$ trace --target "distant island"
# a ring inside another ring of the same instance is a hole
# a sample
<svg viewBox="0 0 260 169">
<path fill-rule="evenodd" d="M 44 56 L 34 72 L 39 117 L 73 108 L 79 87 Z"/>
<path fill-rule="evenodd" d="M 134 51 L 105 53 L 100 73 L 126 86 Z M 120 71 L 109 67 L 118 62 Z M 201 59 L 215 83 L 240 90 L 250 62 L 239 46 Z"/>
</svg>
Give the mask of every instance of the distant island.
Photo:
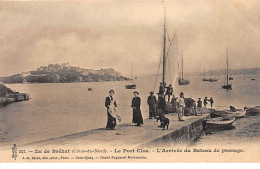
<svg viewBox="0 0 260 169">
<path fill-rule="evenodd" d="M 23 72 L 23 73 L 5 77 L 0 77 L 0 82 L 7 83 L 60 83 L 81 82 L 90 82 L 111 81 L 119 81 L 130 80 L 129 78 L 124 76 L 119 72 L 116 71 L 112 68 L 96 70 L 90 69 L 86 69 L 78 67 L 71 66 L 69 63 L 62 63 L 60 64 L 50 64 L 47 66 L 42 66 L 36 70 L 34 71 Z"/>
</svg>

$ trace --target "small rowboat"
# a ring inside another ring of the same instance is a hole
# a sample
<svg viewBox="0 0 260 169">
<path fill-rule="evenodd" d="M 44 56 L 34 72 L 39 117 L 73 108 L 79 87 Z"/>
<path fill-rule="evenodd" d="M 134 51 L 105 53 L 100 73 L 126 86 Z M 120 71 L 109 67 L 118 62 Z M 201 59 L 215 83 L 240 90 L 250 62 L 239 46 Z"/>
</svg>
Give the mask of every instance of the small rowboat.
<svg viewBox="0 0 260 169">
<path fill-rule="evenodd" d="M 246 115 L 249 116 L 256 116 L 260 114 L 260 106 L 255 106 L 257 107 L 248 108 L 246 111 Z"/>
<path fill-rule="evenodd" d="M 242 110 L 238 110 L 235 112 L 229 112 L 232 114 L 230 115 L 236 118 L 236 119 L 245 117 L 246 115 L 246 111 Z"/>
<path fill-rule="evenodd" d="M 125 88 L 128 89 L 136 89 L 136 84 L 133 84 L 129 85 L 125 85 Z"/>
<path fill-rule="evenodd" d="M 217 130 L 224 130 L 233 128 L 234 126 L 232 125 L 235 120 L 235 117 L 229 116 L 225 117 L 223 117 L 211 118 L 206 121 L 206 129 Z"/>
<path fill-rule="evenodd" d="M 225 110 L 211 109 L 210 112 L 211 110 L 210 115 L 211 118 L 221 117 L 225 117 L 230 115 L 230 114 L 229 110 L 225 109 L 227 110 L 223 109 Z"/>
<path fill-rule="evenodd" d="M 236 109 L 236 111 L 235 112 L 228 110 L 218 110 L 212 111 L 210 115 L 212 118 L 219 117 L 223 117 L 232 116 L 236 118 L 237 120 L 237 118 L 241 118 L 246 116 L 246 111 L 242 109 Z"/>
</svg>

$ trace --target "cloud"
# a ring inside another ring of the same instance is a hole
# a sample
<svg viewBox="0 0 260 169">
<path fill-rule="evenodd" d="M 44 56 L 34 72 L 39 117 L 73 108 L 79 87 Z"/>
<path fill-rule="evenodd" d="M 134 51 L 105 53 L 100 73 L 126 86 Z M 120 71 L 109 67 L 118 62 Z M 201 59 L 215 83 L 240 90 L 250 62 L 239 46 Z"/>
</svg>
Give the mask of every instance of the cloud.
<svg viewBox="0 0 260 169">
<path fill-rule="evenodd" d="M 133 62 L 138 74 L 156 73 L 159 59 L 162 53 L 163 23 L 163 5 L 159 0 L 128 1 L 117 1 L 57 2 L 0 2 L 0 19 L 3 23 L 0 28 L 0 75 L 8 75 L 34 69 L 52 63 L 69 62 L 73 65 L 88 68 L 100 69 L 101 68 L 112 67 L 126 74 L 130 73 L 130 63 Z M 235 69 L 239 62 L 241 68 L 260 67 L 259 57 L 260 29 L 258 1 L 249 1 L 245 7 L 243 0 L 219 1 L 199 1 L 195 0 L 183 1 L 175 1 L 166 1 L 167 29 L 169 36 L 173 36 L 174 31 L 178 29 L 179 50 L 183 51 L 185 68 L 186 71 L 202 71 L 204 66 L 217 65 L 216 69 L 225 67 L 225 48 L 229 46 L 230 54 L 230 67 Z"/>
</svg>

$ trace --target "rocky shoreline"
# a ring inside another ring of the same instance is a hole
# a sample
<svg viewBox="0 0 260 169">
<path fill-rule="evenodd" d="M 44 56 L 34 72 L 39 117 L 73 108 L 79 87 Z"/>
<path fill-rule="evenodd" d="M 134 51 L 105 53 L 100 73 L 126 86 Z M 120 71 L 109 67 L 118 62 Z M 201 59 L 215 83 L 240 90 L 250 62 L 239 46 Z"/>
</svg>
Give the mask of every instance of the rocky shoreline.
<svg viewBox="0 0 260 169">
<path fill-rule="evenodd" d="M 6 86 L 2 83 L 0 83 L 0 107 L 3 106 L 10 104 L 10 103 L 24 101 L 29 100 L 29 94 L 27 93 L 20 93 L 12 90 Z"/>
</svg>

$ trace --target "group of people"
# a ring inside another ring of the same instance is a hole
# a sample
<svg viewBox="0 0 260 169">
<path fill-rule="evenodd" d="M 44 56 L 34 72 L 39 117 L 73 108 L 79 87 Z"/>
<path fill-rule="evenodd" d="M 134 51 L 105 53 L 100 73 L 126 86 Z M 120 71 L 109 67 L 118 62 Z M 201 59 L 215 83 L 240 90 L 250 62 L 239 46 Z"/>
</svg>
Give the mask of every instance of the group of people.
<svg viewBox="0 0 260 169">
<path fill-rule="evenodd" d="M 208 98 L 209 97 L 205 97 L 203 101 L 204 108 L 205 107 L 207 107 L 208 101 L 210 102 L 211 108 L 212 108 L 214 101 L 212 97 L 211 96 L 209 100 Z M 197 105 L 197 111 L 200 112 L 201 112 L 202 105 L 202 101 L 201 98 L 198 98 Z"/>
<path fill-rule="evenodd" d="M 116 120 L 117 118 L 120 122 L 121 121 L 121 117 L 116 113 L 117 109 L 117 103 L 113 96 L 115 92 L 113 91 L 115 90 L 111 90 L 109 91 L 109 95 L 107 98 L 106 96 L 105 105 L 107 109 L 107 122 L 106 129 L 116 130 L 115 129 L 116 124 Z M 136 126 L 141 126 L 139 125 L 143 124 L 143 120 L 140 107 L 141 105 L 141 99 L 139 96 L 139 92 L 135 91 L 134 93 L 133 91 L 134 96 L 132 100 L 132 102 L 131 106 L 133 110 L 133 117 L 132 122 L 136 124 Z"/>
<path fill-rule="evenodd" d="M 168 98 L 168 102 L 170 102 L 170 98 L 172 94 L 173 96 L 173 88 L 171 83 L 168 87 L 167 87 L 165 82 L 161 82 L 159 88 L 159 94 L 163 95 L 165 99 L 166 95 Z M 166 88 L 166 92 L 165 90 Z"/>
<path fill-rule="evenodd" d="M 158 101 L 154 95 L 154 92 L 150 92 L 150 96 L 148 97 L 147 102 L 149 106 L 149 119 L 156 118 L 157 118 L 161 121 L 163 121 L 165 117 L 166 107 L 165 95 L 161 92 L 157 93 L 158 95 Z M 105 105 L 107 109 L 107 123 L 106 128 L 109 129 L 114 130 L 116 125 L 116 120 L 117 118 L 120 122 L 121 121 L 121 117 L 116 113 L 117 109 L 117 103 L 115 99 L 114 98 L 114 90 L 110 90 L 109 92 L 109 96 L 107 98 L 106 96 Z M 134 95 L 131 106 L 133 110 L 133 117 L 132 122 L 136 124 L 136 126 L 141 126 L 142 123 L 143 125 L 143 119 L 140 106 L 141 106 L 141 99 L 139 96 L 139 92 L 135 91 L 133 93 Z M 178 115 L 179 121 L 184 121 L 183 119 L 185 103 L 184 102 L 184 95 L 181 91 L 180 95 L 179 102 L 175 102 L 178 104 L 179 111 Z M 177 98 L 173 97 L 174 101 L 175 100 Z"/>
<path fill-rule="evenodd" d="M 149 119 L 155 118 L 158 116 L 161 122 L 164 119 L 166 110 L 166 105 L 165 96 L 167 95 L 168 97 L 168 103 L 170 99 L 169 98 L 172 94 L 168 95 L 167 90 L 165 95 L 164 93 L 159 91 L 158 96 L 158 102 L 154 94 L 154 92 L 150 92 L 150 96 L 148 97 L 147 102 L 149 106 Z M 185 103 L 184 100 L 184 95 L 181 91 L 179 100 L 177 102 L 177 98 L 173 97 L 175 96 L 173 94 L 172 100 L 172 106 L 178 110 L 178 115 L 179 121 L 184 121 L 183 119 Z M 172 85 L 168 86 L 171 87 L 171 86 Z"/>
<path fill-rule="evenodd" d="M 212 97 L 211 96 L 209 100 L 208 97 L 205 97 L 203 103 L 205 108 L 206 106 L 207 108 L 208 100 L 210 103 L 211 109 L 213 106 L 214 101 Z M 199 100 L 201 99 L 200 97 Z"/>
<path fill-rule="evenodd" d="M 165 87 L 166 83 L 161 83 L 158 94 L 158 100 L 154 94 L 154 92 L 150 92 L 150 95 L 148 96 L 147 103 L 149 106 L 149 119 L 156 118 L 161 121 L 163 121 L 165 117 L 166 107 L 166 101 L 165 97 L 168 96 L 167 100 L 170 102 L 170 97 L 172 94 L 172 98 L 171 103 L 174 109 L 177 111 L 178 115 L 178 120 L 180 121 L 184 121 L 183 117 L 184 115 L 185 101 L 183 92 L 180 93 L 180 97 L 178 98 L 173 95 L 173 90 L 172 85 L 169 85 L 169 87 Z M 107 123 L 106 128 L 114 130 L 116 125 L 116 120 L 117 118 L 120 122 L 121 121 L 121 117 L 116 113 L 117 111 L 117 103 L 113 96 L 115 92 L 114 93 L 114 89 L 109 91 L 109 95 L 110 96 L 106 97 L 105 105 L 107 109 Z M 133 110 L 133 117 L 132 122 L 136 124 L 136 126 L 141 126 L 143 123 L 143 119 L 141 111 L 141 99 L 139 96 L 139 92 L 135 91 L 134 90 L 131 106 Z M 203 102 L 205 108 L 206 107 L 209 101 L 212 109 L 212 107 L 214 102 L 212 96 L 209 100 L 206 96 Z M 202 102 L 201 98 L 198 98 L 197 105 L 197 111 L 194 112 L 196 116 L 197 112 L 201 112 Z M 166 93 L 165 91 L 166 88 Z M 196 106 L 195 102 L 194 103 Z"/>
</svg>

